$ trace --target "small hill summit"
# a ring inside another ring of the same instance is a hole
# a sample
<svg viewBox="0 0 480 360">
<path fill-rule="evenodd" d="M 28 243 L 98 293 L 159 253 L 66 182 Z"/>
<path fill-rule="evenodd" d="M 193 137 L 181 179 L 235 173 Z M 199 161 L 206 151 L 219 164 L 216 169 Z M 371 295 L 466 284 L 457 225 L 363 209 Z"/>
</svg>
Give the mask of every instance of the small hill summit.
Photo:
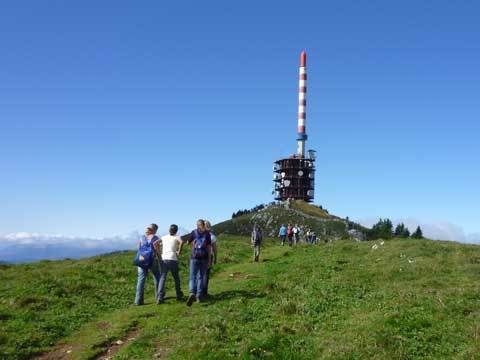
<svg viewBox="0 0 480 360">
<path fill-rule="evenodd" d="M 243 235 L 249 236 L 255 223 L 262 228 L 265 235 L 273 237 L 277 235 L 281 225 L 296 225 L 305 231 L 308 229 L 314 232 L 319 240 L 327 242 L 342 239 L 366 240 L 367 229 L 349 220 L 348 218 L 344 219 L 331 214 L 320 206 L 310 204 L 301 200 L 291 200 L 283 202 L 274 202 L 267 205 L 260 205 L 248 210 L 241 210 L 231 215 L 232 219 L 219 223 L 214 226 L 214 231 L 218 234 Z"/>
</svg>

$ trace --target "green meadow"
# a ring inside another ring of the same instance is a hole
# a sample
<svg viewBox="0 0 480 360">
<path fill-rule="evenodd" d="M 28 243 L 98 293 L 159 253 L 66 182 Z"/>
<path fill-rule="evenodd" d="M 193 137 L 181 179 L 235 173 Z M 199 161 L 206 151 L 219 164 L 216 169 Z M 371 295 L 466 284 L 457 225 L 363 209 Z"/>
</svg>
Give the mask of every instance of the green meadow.
<svg viewBox="0 0 480 360">
<path fill-rule="evenodd" d="M 406 239 L 364 242 L 341 241 L 316 245 L 300 245 L 295 248 L 282 247 L 270 240 L 265 243 L 260 263 L 252 263 L 248 237 L 219 236 L 219 263 L 215 268 L 210 287 L 211 297 L 208 301 L 188 307 L 174 298 L 173 281 L 167 280 L 167 302 L 157 306 L 154 301 L 153 282 L 150 278 L 146 290 L 146 306 L 133 307 L 136 276 L 136 270 L 132 264 L 133 252 L 120 253 L 79 260 L 51 261 L 18 265 L 2 265 L 0 269 L 0 359 L 25 359 L 37 356 L 44 359 L 89 359 L 102 358 L 135 359 L 169 358 L 174 359 L 407 359 L 475 359 L 480 355 L 480 247 L 447 242 Z M 188 259 L 187 251 L 182 257 L 181 275 L 183 292 L 187 293 Z"/>
</svg>

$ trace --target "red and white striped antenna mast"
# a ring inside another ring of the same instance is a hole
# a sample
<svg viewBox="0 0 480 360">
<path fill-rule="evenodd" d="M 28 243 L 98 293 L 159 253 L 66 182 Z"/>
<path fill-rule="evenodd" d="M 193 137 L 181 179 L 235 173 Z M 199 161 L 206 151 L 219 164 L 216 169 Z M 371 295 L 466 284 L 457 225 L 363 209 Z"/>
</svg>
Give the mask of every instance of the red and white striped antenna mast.
<svg viewBox="0 0 480 360">
<path fill-rule="evenodd" d="M 305 158 L 305 143 L 308 138 L 306 131 L 306 102 L 307 84 L 306 61 L 306 52 L 307 51 L 303 50 L 300 55 L 299 80 L 299 93 L 298 110 L 297 147 L 297 154 L 299 158 Z"/>
</svg>

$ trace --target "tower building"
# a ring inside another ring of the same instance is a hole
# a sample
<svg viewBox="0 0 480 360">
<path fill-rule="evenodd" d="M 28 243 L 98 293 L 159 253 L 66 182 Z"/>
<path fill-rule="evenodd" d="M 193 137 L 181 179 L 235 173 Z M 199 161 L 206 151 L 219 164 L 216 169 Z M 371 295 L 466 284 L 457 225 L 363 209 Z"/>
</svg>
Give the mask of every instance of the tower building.
<svg viewBox="0 0 480 360">
<path fill-rule="evenodd" d="M 285 201 L 289 199 L 302 200 L 308 202 L 312 202 L 314 198 L 315 180 L 315 150 L 308 150 L 308 156 L 305 152 L 306 141 L 308 138 L 306 131 L 306 109 L 307 103 L 306 99 L 307 89 L 306 52 L 302 51 L 300 55 L 298 102 L 297 148 L 297 153 L 285 158 L 275 161 L 273 166 L 274 196 L 275 200 Z"/>
</svg>

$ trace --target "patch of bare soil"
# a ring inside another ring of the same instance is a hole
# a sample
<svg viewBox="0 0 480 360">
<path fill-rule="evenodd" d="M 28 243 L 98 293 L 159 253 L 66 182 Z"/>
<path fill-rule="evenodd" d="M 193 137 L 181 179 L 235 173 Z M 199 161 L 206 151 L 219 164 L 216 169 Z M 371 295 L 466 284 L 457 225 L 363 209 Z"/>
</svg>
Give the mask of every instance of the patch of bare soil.
<svg viewBox="0 0 480 360">
<path fill-rule="evenodd" d="M 74 350 L 78 348 L 79 346 L 74 345 L 60 344 L 51 352 L 42 354 L 34 358 L 36 360 L 65 360 L 70 359 L 72 358 L 71 354 Z"/>
<path fill-rule="evenodd" d="M 128 332 L 124 339 L 122 340 L 117 340 L 108 345 L 104 350 L 104 352 L 95 359 L 99 360 L 105 360 L 112 359 L 121 348 L 130 342 L 136 339 L 140 333 L 140 329 L 136 328 Z"/>
</svg>

